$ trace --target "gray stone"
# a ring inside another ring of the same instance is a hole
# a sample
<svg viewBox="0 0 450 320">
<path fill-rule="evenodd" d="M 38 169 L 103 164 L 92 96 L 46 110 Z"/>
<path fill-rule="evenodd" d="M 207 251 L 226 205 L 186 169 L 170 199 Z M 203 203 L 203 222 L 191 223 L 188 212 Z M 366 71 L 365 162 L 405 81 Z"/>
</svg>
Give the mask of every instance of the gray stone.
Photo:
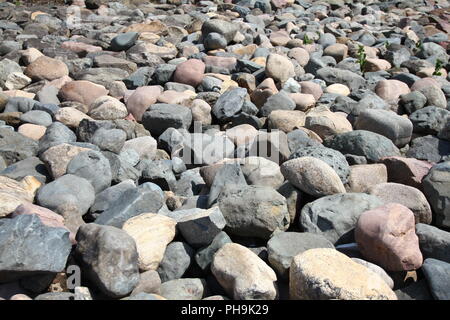
<svg viewBox="0 0 450 320">
<path fill-rule="evenodd" d="M 328 147 L 340 151 L 343 155 L 349 154 L 359 156 L 363 156 L 368 160 L 372 162 L 379 162 L 382 157 L 399 156 L 400 154 L 398 149 L 391 140 L 379 134 L 373 132 L 362 130 L 356 130 L 336 135 L 336 136 L 328 140 L 324 141 L 324 145 Z"/>
<path fill-rule="evenodd" d="M 406 112 L 407 114 L 411 114 L 418 110 L 422 109 L 426 104 L 427 100 L 427 99 L 421 92 L 417 91 L 414 91 L 407 94 L 401 95 L 400 98 L 400 104 Z"/>
<path fill-rule="evenodd" d="M 333 149 L 321 146 L 307 146 L 302 148 L 301 148 L 292 153 L 289 159 L 294 159 L 303 157 L 308 156 L 320 159 L 329 165 L 333 169 L 334 169 L 339 176 L 341 180 L 344 184 L 347 183 L 350 172 L 350 167 L 344 155 L 338 151 Z"/>
<path fill-rule="evenodd" d="M 228 90 L 220 96 L 214 105 L 212 109 L 212 113 L 219 121 L 223 123 L 228 121 L 234 116 L 242 112 L 242 110 L 247 94 L 247 90 L 244 88 L 234 88 Z"/>
<path fill-rule="evenodd" d="M 231 185 L 226 185 L 218 199 L 218 203 L 226 222 L 226 231 L 233 234 L 245 237 L 255 237 L 264 239 L 268 239 L 274 231 L 285 231 L 289 226 L 290 217 L 287 208 L 286 199 L 273 189 L 269 187 L 261 186 L 253 186 Z"/>
<path fill-rule="evenodd" d="M 186 107 L 180 105 L 168 104 L 154 104 L 144 113 L 142 118 L 142 122 L 145 128 L 151 132 L 152 136 L 156 137 L 162 134 L 166 129 L 170 128 L 181 129 L 189 129 L 192 122 L 192 114 L 190 109 Z"/>
<path fill-rule="evenodd" d="M 420 249 L 425 259 L 432 258 L 450 263 L 450 232 L 448 232 L 426 224 L 418 223 L 416 226 L 416 233 L 419 239 L 419 243 Z"/>
<path fill-rule="evenodd" d="M 230 43 L 234 38 L 239 29 L 237 24 L 226 21 L 219 19 L 211 19 L 204 22 L 201 29 L 203 37 L 207 37 L 209 33 L 217 33 L 221 35 L 226 39 L 227 43 Z"/>
<path fill-rule="evenodd" d="M 172 280 L 179 279 L 183 276 L 190 266 L 192 262 L 195 251 L 187 244 L 183 242 L 172 242 L 167 246 L 165 251 L 164 256 L 158 267 L 157 271 L 162 283 Z"/>
<path fill-rule="evenodd" d="M 335 245 L 354 242 L 354 236 L 353 232 L 359 217 L 364 212 L 383 205 L 383 202 L 377 197 L 363 193 L 347 193 L 328 196 L 323 197 L 305 205 L 301 211 L 300 218 L 300 228 L 306 232 L 321 234 Z"/>
<path fill-rule="evenodd" d="M 450 111 L 440 108 L 433 106 L 428 106 L 412 113 L 409 118 L 413 124 L 415 133 L 436 135 L 443 129 L 447 122 L 450 118 Z"/>
<path fill-rule="evenodd" d="M 275 94 L 269 97 L 262 107 L 260 109 L 260 115 L 264 117 L 268 117 L 272 111 L 279 110 L 294 110 L 296 107 L 296 103 L 289 96 L 285 91 L 281 91 L 281 92 Z"/>
<path fill-rule="evenodd" d="M 135 288 L 139 281 L 138 255 L 134 239 L 121 229 L 109 226 L 102 226 L 94 224 L 87 224 L 80 227 L 76 235 L 77 245 L 75 252 L 75 256 L 81 264 L 83 274 L 88 278 L 105 294 L 113 298 L 119 298 L 128 294 Z"/>
<path fill-rule="evenodd" d="M 91 150 L 78 153 L 75 157 L 73 157 L 70 161 L 67 166 L 67 173 L 84 178 L 92 184 L 96 193 L 103 191 L 111 185 L 112 176 L 111 169 L 108 159 L 103 156 L 100 152 Z"/>
<path fill-rule="evenodd" d="M 50 180 L 50 176 L 45 165 L 39 158 L 35 157 L 31 157 L 26 159 L 19 161 L 9 166 L 2 171 L 0 171 L 0 175 L 13 179 L 20 181 L 27 176 L 32 176 L 36 178 L 40 182 L 44 184 L 48 180 Z"/>
<path fill-rule="evenodd" d="M 90 207 L 90 214 L 95 218 L 96 218 L 105 211 L 109 209 L 116 199 L 120 197 L 125 191 L 136 188 L 134 182 L 131 180 L 126 180 L 118 184 L 110 187 L 104 190 L 96 195 L 94 204 Z"/>
<path fill-rule="evenodd" d="M 119 129 L 109 129 L 111 130 L 101 128 L 98 130 L 96 130 L 90 142 L 98 146 L 101 150 L 114 152 L 115 153 L 119 153 L 123 146 L 126 140 L 126 134 L 123 130 Z"/>
<path fill-rule="evenodd" d="M 51 125 L 52 123 L 52 118 L 47 112 L 43 111 L 35 110 L 31 110 L 21 115 L 20 120 L 24 122 L 43 126 L 47 127 Z"/>
<path fill-rule="evenodd" d="M 127 190 L 124 191 L 95 221 L 96 224 L 115 226 L 116 227 L 121 228 L 125 222 L 131 218 L 143 213 L 156 213 L 162 206 L 164 202 L 164 196 L 157 190 L 152 190 L 141 187 Z"/>
<path fill-rule="evenodd" d="M 433 210 L 435 222 L 435 226 L 439 227 L 450 228 L 450 161 L 446 162 L 440 163 L 432 167 L 428 174 L 422 181 L 423 191 Z"/>
<path fill-rule="evenodd" d="M 436 107 L 445 109 L 447 107 L 447 103 L 445 95 L 439 87 L 433 86 L 429 86 L 423 87 L 418 90 L 420 92 L 427 98 L 427 106 L 436 106 Z"/>
<path fill-rule="evenodd" d="M 95 198 L 95 190 L 89 181 L 83 178 L 71 174 L 67 174 L 60 177 L 52 182 L 41 187 L 38 191 L 36 198 L 38 204 L 58 213 L 63 214 L 68 207 L 75 207 L 79 216 L 83 216 L 94 202 Z"/>
<path fill-rule="evenodd" d="M 210 188 L 209 196 L 208 201 L 208 208 L 215 204 L 220 194 L 224 187 L 228 184 L 236 184 L 247 185 L 247 183 L 243 173 L 239 164 L 224 164 L 218 171 L 215 175 L 213 182 Z"/>
<path fill-rule="evenodd" d="M 428 258 L 423 262 L 422 269 L 426 279 L 432 295 L 436 300 L 450 300 L 450 263 L 444 262 L 436 259 Z"/>
<path fill-rule="evenodd" d="M 446 159 L 450 154 L 450 142 L 445 140 L 440 139 L 435 136 L 429 135 L 413 139 L 407 152 L 406 151 L 406 156 L 411 158 L 415 158 L 421 160 L 425 160 L 431 162 L 440 162 Z"/>
<path fill-rule="evenodd" d="M 211 50 L 222 49 L 226 48 L 227 44 L 227 39 L 226 41 L 225 37 L 220 34 L 215 32 L 211 32 L 204 38 L 203 43 L 205 47 L 206 50 Z"/>
<path fill-rule="evenodd" d="M 44 152 L 51 147 L 64 143 L 69 143 L 76 142 L 76 135 L 66 126 L 60 122 L 53 122 L 47 129 L 45 134 L 39 141 L 39 154 Z"/>
<path fill-rule="evenodd" d="M 154 183 L 161 187 L 164 190 L 174 190 L 176 185 L 176 179 L 172 169 L 172 162 L 169 160 L 143 160 L 139 162 L 137 168 L 142 172 L 140 181 L 150 182 Z"/>
<path fill-rule="evenodd" d="M 200 268 L 204 271 L 210 270 L 209 269 L 214 257 L 214 255 L 224 244 L 228 243 L 232 243 L 232 239 L 223 231 L 216 235 L 212 242 L 206 247 L 198 250 L 195 256 L 195 260 Z"/>
<path fill-rule="evenodd" d="M 69 237 L 69 232 L 65 229 L 45 226 L 37 215 L 20 215 L 12 219 L 0 219 L 0 283 L 13 281 L 20 278 L 40 274 L 44 274 L 61 272 L 65 269 L 66 263 L 72 247 Z"/>
<path fill-rule="evenodd" d="M 161 288 L 161 296 L 169 300 L 200 300 L 206 295 L 207 289 L 207 285 L 205 279 L 193 278 L 185 278 L 181 279 L 172 280 L 162 283 Z"/>
<path fill-rule="evenodd" d="M 364 86 L 365 82 L 366 82 L 364 78 L 350 71 L 336 68 L 326 67 L 318 70 L 317 73 L 317 77 L 327 82 L 327 85 L 338 83 L 343 84 L 350 88 L 351 91 L 355 91 Z"/>
<path fill-rule="evenodd" d="M 268 256 L 269 264 L 277 273 L 282 279 L 287 280 L 289 277 L 289 269 L 293 258 L 298 255 L 310 249 L 319 248 L 334 248 L 334 245 L 322 235 L 310 233 L 286 232 L 278 232 L 267 243 Z"/>
<path fill-rule="evenodd" d="M 376 109 L 367 109 L 360 113 L 355 124 L 355 129 L 360 130 L 364 130 L 374 132 L 389 138 L 396 146 L 401 147 L 409 143 L 413 130 L 413 125 L 414 121 L 410 118 L 409 120 L 391 111 Z"/>
<path fill-rule="evenodd" d="M 226 226 L 226 221 L 219 207 L 216 206 L 207 210 L 199 209 L 198 208 L 194 209 L 185 210 L 182 218 L 177 221 L 177 226 L 185 240 L 192 246 L 196 248 L 208 246 L 213 240 L 222 230 Z"/>
<path fill-rule="evenodd" d="M 5 160 L 7 165 L 9 165 L 36 155 L 38 150 L 38 143 L 32 139 L 28 138 L 21 134 L 7 128 L 0 128 L 0 156 Z"/>
<path fill-rule="evenodd" d="M 137 285 L 133 290 L 131 294 L 132 296 L 141 293 L 153 294 L 151 293 L 159 294 L 160 292 L 161 280 L 159 275 L 157 271 L 153 270 L 149 270 L 139 274 L 139 281 Z"/>
<path fill-rule="evenodd" d="M 127 33 L 122 33 L 118 35 L 111 40 L 110 49 L 113 51 L 123 51 L 127 50 L 132 47 L 135 43 L 139 36 L 139 33 L 135 32 L 125 32 Z"/>
</svg>

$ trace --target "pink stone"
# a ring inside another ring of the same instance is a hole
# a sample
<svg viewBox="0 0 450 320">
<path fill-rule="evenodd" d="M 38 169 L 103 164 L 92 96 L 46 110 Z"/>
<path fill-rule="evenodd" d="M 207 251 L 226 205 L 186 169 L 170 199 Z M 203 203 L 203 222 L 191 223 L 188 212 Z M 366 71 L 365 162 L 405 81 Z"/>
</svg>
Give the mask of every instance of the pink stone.
<svg viewBox="0 0 450 320">
<path fill-rule="evenodd" d="M 399 95 L 408 94 L 410 91 L 408 85 L 398 80 L 381 80 L 376 84 L 375 90 L 376 94 L 384 100 L 389 101 L 395 101 L 401 96 Z"/>
<path fill-rule="evenodd" d="M 309 94 L 313 95 L 316 101 L 319 100 L 323 93 L 323 91 L 320 86 L 319 84 L 309 81 L 302 81 L 301 83 L 300 81 L 301 89 L 301 93 L 305 94 Z"/>
<path fill-rule="evenodd" d="M 62 43 L 61 47 L 67 49 L 76 53 L 89 53 L 98 52 L 103 50 L 102 47 L 90 45 L 82 42 L 72 41 L 67 41 Z"/>
<path fill-rule="evenodd" d="M 176 69 L 174 75 L 174 81 L 180 83 L 186 84 L 191 86 L 196 87 L 202 82 L 205 70 L 205 63 L 200 60 L 196 59 L 190 59 L 186 61 L 179 64 Z"/>
<path fill-rule="evenodd" d="M 360 215 L 355 230 L 355 237 L 359 250 L 365 259 L 376 264 L 389 271 L 409 271 L 419 269 L 423 262 L 423 257 L 419 247 L 419 243 L 418 238 L 415 232 L 415 218 L 413 212 L 405 206 L 395 203 L 390 203 L 385 205 L 365 212 Z"/>
<path fill-rule="evenodd" d="M 18 128 L 18 132 L 23 135 L 27 137 L 37 141 L 44 135 L 46 131 L 46 127 L 44 126 L 27 123 L 25 123 Z"/>
<path fill-rule="evenodd" d="M 206 66 L 212 66 L 224 68 L 229 69 L 234 69 L 235 66 L 237 62 L 237 59 L 233 57 L 224 57 L 210 56 L 206 56 L 204 57 L 203 58 L 203 62 L 204 62 Z"/>
<path fill-rule="evenodd" d="M 158 97 L 162 92 L 161 86 L 143 86 L 145 87 L 140 87 L 136 89 L 134 93 L 126 100 L 126 105 L 128 110 L 134 117 L 139 123 L 142 119 L 142 116 L 149 106 L 156 103 Z"/>
<path fill-rule="evenodd" d="M 76 101 L 88 106 L 98 98 L 102 96 L 108 95 L 109 91 L 104 87 L 100 85 L 91 82 L 83 80 L 77 81 L 72 81 L 64 85 L 60 90 L 60 94 L 65 101 Z"/>
<path fill-rule="evenodd" d="M 414 83 L 411 87 L 411 91 L 415 91 L 420 90 L 427 87 L 434 86 L 438 88 L 441 88 L 441 84 L 435 79 L 427 77 L 425 78 L 423 78 L 416 81 Z"/>
<path fill-rule="evenodd" d="M 391 157 L 387 157 L 380 159 L 386 166 L 388 173 L 388 181 L 402 184 L 417 188 L 417 189 L 422 190 L 422 179 L 426 176 L 433 165 L 433 163 L 413 158 L 407 158 L 395 156 Z"/>
</svg>

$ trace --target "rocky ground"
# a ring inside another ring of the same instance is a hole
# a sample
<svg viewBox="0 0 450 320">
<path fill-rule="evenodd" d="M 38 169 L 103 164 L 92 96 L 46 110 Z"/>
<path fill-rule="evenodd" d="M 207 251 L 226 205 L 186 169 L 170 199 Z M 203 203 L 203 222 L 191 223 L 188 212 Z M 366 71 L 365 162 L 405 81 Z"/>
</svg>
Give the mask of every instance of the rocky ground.
<svg viewBox="0 0 450 320">
<path fill-rule="evenodd" d="M 0 299 L 25 300 L 115 299 L 146 300 L 173 299 L 199 300 L 244 299 L 450 299 L 450 151 L 449 2 L 440 0 L 377 1 L 373 0 L 307 0 L 159 1 L 131 1 L 71 0 L 0 2 Z"/>
</svg>

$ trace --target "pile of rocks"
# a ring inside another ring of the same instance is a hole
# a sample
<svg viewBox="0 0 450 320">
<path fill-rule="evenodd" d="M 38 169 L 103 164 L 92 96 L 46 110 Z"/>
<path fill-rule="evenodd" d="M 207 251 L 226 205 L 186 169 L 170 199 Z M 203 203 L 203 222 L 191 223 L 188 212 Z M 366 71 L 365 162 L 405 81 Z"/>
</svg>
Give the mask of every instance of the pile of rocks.
<svg viewBox="0 0 450 320">
<path fill-rule="evenodd" d="M 329 0 L 137 1 L 72 0 L 65 5 L 24 7 L 4 1 L 0 5 L 0 299 L 26 300 L 115 299 L 137 300 L 188 299 L 450 299 L 450 101 L 448 1 L 444 0 Z"/>
</svg>

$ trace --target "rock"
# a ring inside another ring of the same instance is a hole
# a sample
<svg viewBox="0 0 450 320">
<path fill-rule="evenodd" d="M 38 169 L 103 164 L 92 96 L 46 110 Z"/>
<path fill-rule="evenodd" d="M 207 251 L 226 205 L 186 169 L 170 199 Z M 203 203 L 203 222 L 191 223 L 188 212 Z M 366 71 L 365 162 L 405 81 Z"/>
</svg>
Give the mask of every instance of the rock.
<svg viewBox="0 0 450 320">
<path fill-rule="evenodd" d="M 450 162 L 443 162 L 432 167 L 429 172 L 422 181 L 423 187 L 423 191 L 433 210 L 435 222 L 435 226 L 447 228 L 450 227 L 450 213 L 448 203 L 450 199 Z"/>
<path fill-rule="evenodd" d="M 425 280 L 421 280 L 419 281 L 414 283 L 404 288 L 397 289 L 395 292 L 398 298 L 398 300 L 433 300 L 433 298 L 429 290 L 428 285 Z"/>
<path fill-rule="evenodd" d="M 15 163 L 7 167 L 2 171 L 0 171 L 0 175 L 19 181 L 29 176 L 36 178 L 39 182 L 44 184 L 49 179 L 49 175 L 47 170 L 43 162 L 38 159 L 40 158 L 35 157 L 31 157 Z"/>
<path fill-rule="evenodd" d="M 336 61 L 336 62 L 340 62 L 341 61 L 347 57 L 348 49 L 348 48 L 345 44 L 337 43 L 326 47 L 323 53 L 325 56 L 329 56 L 333 57 Z"/>
<path fill-rule="evenodd" d="M 443 161 L 448 154 L 450 154 L 450 142 L 443 140 L 431 135 L 426 135 L 428 136 L 423 136 L 413 139 L 407 152 L 406 151 L 406 156 L 410 158 L 415 158 L 419 160 L 425 160 L 429 162 L 439 162 Z"/>
<path fill-rule="evenodd" d="M 135 43 L 139 36 L 139 33 L 135 32 L 125 32 L 127 33 L 122 33 L 118 35 L 111 40 L 110 47 L 112 51 L 125 51 L 132 47 Z"/>
<path fill-rule="evenodd" d="M 327 248 L 321 248 L 319 249 L 312 249 L 294 257 L 290 270 L 290 298 L 296 300 L 327 300 L 331 299 L 348 300 L 398 300 L 395 294 L 380 276 L 371 270 L 353 261 L 343 254 L 333 249 Z"/>
<path fill-rule="evenodd" d="M 343 183 L 347 183 L 350 172 L 350 168 L 344 156 L 339 152 L 333 149 L 328 148 L 320 146 L 308 146 L 300 148 L 291 154 L 290 160 L 299 158 L 304 157 L 311 157 L 316 158 L 321 160 L 330 166 L 339 176 L 342 182 Z"/>
<path fill-rule="evenodd" d="M 182 279 L 178 279 L 172 280 L 162 283 L 161 288 L 161 295 L 165 298 L 169 300 L 201 300 L 205 296 L 207 288 L 205 279 L 193 278 L 184 278 Z"/>
<path fill-rule="evenodd" d="M 287 58 L 283 56 L 276 54 L 270 54 L 267 58 L 266 67 L 265 71 L 267 76 L 273 79 L 278 82 L 285 82 L 290 78 L 295 76 L 294 66 L 291 61 Z"/>
<path fill-rule="evenodd" d="M 210 125 L 212 121 L 211 112 L 211 107 L 208 103 L 203 100 L 199 99 L 194 99 L 196 100 L 193 100 L 190 106 L 189 106 L 191 110 L 194 123 L 197 122 L 201 122 L 203 126 L 204 125 Z"/>
<path fill-rule="evenodd" d="M 242 110 L 247 94 L 247 90 L 242 88 L 234 88 L 236 89 L 231 89 L 222 94 L 213 106 L 212 111 L 213 115 L 221 122 L 226 122 L 230 120 L 234 116 L 242 112 Z"/>
<path fill-rule="evenodd" d="M 153 137 L 149 136 L 144 136 L 131 139 L 125 142 L 121 151 L 124 152 L 127 150 L 134 150 L 138 154 L 140 159 L 144 160 L 145 159 L 153 159 L 155 156 L 157 148 L 157 142 Z"/>
<path fill-rule="evenodd" d="M 317 70 L 317 77 L 327 82 L 328 85 L 338 83 L 346 85 L 352 91 L 356 91 L 365 84 L 365 79 L 358 75 L 348 70 L 342 70 L 337 68 L 325 67 Z"/>
<path fill-rule="evenodd" d="M 425 260 L 422 268 L 426 279 L 430 289 L 432 296 L 437 300 L 449 300 L 450 298 L 449 292 L 450 284 L 449 280 L 450 268 L 450 264 L 436 259 L 429 258 Z"/>
<path fill-rule="evenodd" d="M 113 204 L 98 217 L 95 221 L 98 224 L 114 226 L 120 228 L 124 225 L 125 222 L 132 218 L 144 213 L 157 213 L 164 203 L 164 197 L 161 189 L 152 183 L 145 183 L 136 188 L 127 190 L 121 194 L 118 198 L 114 200 Z"/>
<path fill-rule="evenodd" d="M 24 72 L 26 76 L 27 76 L 36 81 L 42 80 L 46 80 L 51 81 L 69 75 L 69 71 L 66 64 L 62 61 L 44 56 L 38 58 L 28 65 Z"/>
<path fill-rule="evenodd" d="M 68 144 L 76 142 L 76 135 L 66 126 L 60 122 L 55 122 L 48 126 L 44 136 L 40 139 L 39 144 L 39 153 L 41 154 L 50 148 L 59 144 L 68 143 Z"/>
<path fill-rule="evenodd" d="M 227 224 L 221 211 L 218 207 L 214 207 L 208 210 L 198 209 L 194 209 L 186 210 L 182 218 L 178 220 L 178 224 L 177 225 L 184 239 L 193 247 L 203 247 L 208 246 Z"/>
<path fill-rule="evenodd" d="M 59 94 L 62 99 L 66 101 L 74 101 L 79 102 L 85 105 L 90 106 L 98 97 L 106 96 L 109 92 L 106 88 L 101 85 L 89 81 L 81 80 L 69 82 L 62 87 Z"/>
<path fill-rule="evenodd" d="M 286 111 L 293 111 L 296 107 L 295 101 L 291 99 L 288 94 L 283 91 L 275 94 L 269 97 L 259 111 L 259 114 L 264 117 L 268 117 L 273 111 L 281 110 Z"/>
<path fill-rule="evenodd" d="M 450 119 L 450 111 L 440 108 L 433 106 L 429 106 L 413 112 L 409 117 L 409 118 L 413 125 L 415 133 L 428 134 L 436 135 L 444 128 L 446 124 L 448 119 Z"/>
<path fill-rule="evenodd" d="M 288 279 L 289 275 L 289 268 L 294 257 L 310 249 L 319 248 L 334 248 L 333 244 L 324 237 L 320 235 L 304 232 L 306 233 L 290 232 L 281 232 L 274 235 L 267 243 L 268 259 L 270 265 L 282 279 Z"/>
<path fill-rule="evenodd" d="M 372 186 L 368 189 L 367 193 L 374 195 L 386 203 L 398 203 L 403 205 L 410 209 L 414 213 L 415 219 L 415 223 L 423 223 L 430 224 L 432 219 L 432 214 L 430 206 L 425 196 L 422 192 L 415 188 L 396 183 L 383 183 Z"/>
<path fill-rule="evenodd" d="M 381 159 L 383 163 L 386 166 L 388 174 L 388 181 L 411 186 L 416 188 L 422 191 L 422 179 L 427 175 L 429 171 L 432 167 L 432 163 L 411 158 L 395 157 L 387 157 Z"/>
<path fill-rule="evenodd" d="M 355 124 L 355 129 L 360 130 L 364 130 L 374 132 L 389 138 L 396 146 L 401 147 L 409 143 L 413 130 L 413 123 L 404 117 L 398 115 L 391 111 L 376 109 L 366 109 L 360 113 Z"/>
<path fill-rule="evenodd" d="M 96 193 L 103 191 L 111 185 L 112 176 L 110 164 L 107 158 L 104 157 L 100 152 L 92 150 L 87 151 L 83 151 L 74 156 L 67 165 L 67 173 L 73 175 L 84 178 L 91 183 Z"/>
<path fill-rule="evenodd" d="M 94 224 L 87 224 L 79 228 L 76 238 L 78 244 L 75 250 L 75 254 L 82 267 L 83 272 L 85 272 L 87 277 L 106 295 L 115 298 L 123 297 L 130 293 L 136 286 L 139 280 L 138 259 L 138 255 L 135 242 L 126 232 L 111 226 L 102 226 Z"/>
<path fill-rule="evenodd" d="M 343 154 L 350 154 L 359 156 L 363 156 L 368 160 L 374 162 L 379 162 L 381 158 L 391 156 L 399 156 L 400 154 L 398 149 L 391 140 L 379 134 L 363 130 L 357 130 L 340 134 L 339 134 L 324 142 L 325 146 L 339 151 Z"/>
<path fill-rule="evenodd" d="M 2 219 L 0 222 L 0 251 L 2 258 L 0 265 L 0 282 L 9 282 L 21 278 L 41 274 L 53 274 L 64 270 L 71 248 L 71 244 L 69 238 L 69 233 L 66 229 L 49 227 L 43 224 L 37 215 L 20 215 L 12 219 Z"/>
<path fill-rule="evenodd" d="M 92 120 L 92 118 L 91 118 L 82 112 L 72 107 L 69 107 L 65 108 L 61 108 L 57 111 L 55 115 L 55 119 L 70 128 L 77 128 L 82 120 L 85 119 Z"/>
<path fill-rule="evenodd" d="M 346 96 L 350 95 L 350 89 L 346 86 L 342 84 L 336 83 L 334 84 L 328 85 L 324 91 L 325 93 L 336 94 L 344 96 Z"/>
<path fill-rule="evenodd" d="M 36 141 L 21 134 L 5 128 L 0 128 L 0 155 L 5 161 L 7 165 L 9 165 L 36 155 L 38 150 L 38 145 Z"/>
<path fill-rule="evenodd" d="M 41 154 L 41 159 L 45 164 L 54 179 L 56 179 L 66 174 L 67 170 L 67 166 L 72 159 L 74 157 L 81 152 L 88 151 L 89 149 L 72 145 L 67 143 L 63 143 L 51 147 Z"/>
<path fill-rule="evenodd" d="M 180 279 L 185 273 L 191 264 L 193 257 L 195 252 L 190 246 L 183 242 L 171 242 L 167 247 L 165 251 L 164 256 L 162 260 L 159 265 L 158 270 L 159 275 L 163 283 L 171 280 Z"/>
<path fill-rule="evenodd" d="M 46 127 L 50 126 L 52 123 L 52 118 L 47 112 L 36 110 L 32 110 L 30 111 L 25 113 L 21 115 L 20 120 L 21 118 L 21 121 L 37 125 L 40 125 Z"/>
<path fill-rule="evenodd" d="M 435 106 L 439 108 L 443 108 L 445 109 L 447 105 L 445 96 L 441 89 L 436 86 L 431 85 L 420 88 L 416 90 L 420 92 L 427 98 L 427 105 L 430 106 Z"/>
<path fill-rule="evenodd" d="M 203 61 L 196 59 L 190 59 L 182 63 L 178 64 L 173 76 L 175 82 L 186 84 L 196 87 L 202 82 L 205 70 L 205 65 Z"/>
<path fill-rule="evenodd" d="M 450 233 L 432 226 L 421 223 L 416 224 L 416 233 L 419 239 L 419 243 L 420 249 L 425 259 L 431 258 L 447 262 L 450 262 L 450 256 L 449 252 L 450 244 Z"/>
<path fill-rule="evenodd" d="M 158 272 L 157 272 L 153 270 L 149 270 L 144 272 L 139 275 L 139 281 L 137 285 L 133 290 L 131 294 L 131 296 L 133 296 L 141 293 L 145 293 L 149 294 L 152 293 L 159 294 L 160 292 L 161 280 L 159 276 Z"/>
<path fill-rule="evenodd" d="M 223 36 L 229 44 L 234 38 L 239 29 L 237 25 L 230 22 L 219 19 L 211 19 L 204 22 L 201 28 L 202 36 L 205 37 L 209 35 L 207 34 L 213 33 L 217 33 Z"/>
<path fill-rule="evenodd" d="M 253 252 L 241 245 L 232 243 L 228 243 L 223 246 L 215 255 L 211 266 L 211 270 L 216 279 L 230 296 L 235 299 L 242 300 L 253 300 L 257 299 L 264 300 L 273 300 L 277 298 L 278 294 L 278 289 L 276 283 L 277 278 L 275 272 L 268 266 Z"/>
<path fill-rule="evenodd" d="M 318 158 L 315 158 L 308 156 L 289 160 L 281 165 L 281 171 L 285 178 L 296 187 L 308 194 L 318 197 L 340 193 L 346 193 L 345 189 L 337 173 L 326 163 Z"/>
<path fill-rule="evenodd" d="M 145 86 L 144 87 L 140 87 L 136 89 L 132 95 L 126 100 L 126 105 L 128 110 L 134 117 L 138 121 L 142 121 L 142 116 L 149 106 L 155 104 L 159 95 L 163 92 L 160 86 Z"/>
<path fill-rule="evenodd" d="M 227 39 L 226 41 L 225 37 L 218 33 L 212 32 L 211 32 L 204 38 L 203 43 L 205 47 L 206 50 L 213 50 L 222 49 L 226 48 L 227 44 Z"/>
<path fill-rule="evenodd" d="M 323 197 L 305 205 L 301 211 L 299 222 L 302 229 L 306 232 L 320 234 L 334 244 L 343 244 L 353 242 L 353 232 L 360 215 L 364 212 L 379 207 L 383 204 L 382 200 L 374 196 L 362 193 L 348 193 Z"/>
<path fill-rule="evenodd" d="M 136 243 L 137 250 L 139 257 L 139 268 L 142 270 L 156 270 L 163 258 L 166 247 L 173 239 L 175 235 L 175 227 L 176 223 L 173 219 L 160 215 L 150 213 L 146 213 L 137 216 L 126 221 L 123 226 L 122 229 L 134 239 Z"/>
<path fill-rule="evenodd" d="M 113 129 L 109 130 L 101 128 L 96 131 L 91 141 L 93 144 L 98 146 L 101 150 L 110 151 L 118 154 L 122 148 L 125 143 L 126 139 L 126 134 L 123 130 L 117 129 Z"/>
<path fill-rule="evenodd" d="M 422 264 L 423 260 L 422 255 L 419 249 L 419 242 L 415 230 L 414 214 L 406 207 L 400 204 L 394 203 L 390 203 L 385 205 L 365 212 L 360 215 L 355 230 L 355 238 L 360 251 L 364 257 L 389 271 L 408 271 L 418 269 Z"/>
<path fill-rule="evenodd" d="M 404 94 L 400 96 L 400 101 L 399 101 L 402 107 L 406 112 L 406 113 L 410 114 L 424 107 L 427 101 L 427 99 L 421 92 L 417 91 L 414 91 L 407 94 Z"/>
<path fill-rule="evenodd" d="M 243 173 L 248 184 L 252 185 L 267 186 L 274 188 L 278 188 L 284 182 L 284 178 L 280 170 L 280 167 L 274 162 L 269 160 L 262 157 L 247 157 L 241 160 L 241 169 Z"/>
<path fill-rule="evenodd" d="M 252 186 L 234 185 L 230 184 L 225 186 L 218 199 L 218 205 L 226 221 L 226 231 L 232 234 L 249 237 L 256 237 L 264 239 L 268 239 L 272 233 L 278 230 L 285 231 L 289 225 L 289 214 L 287 210 L 286 199 L 270 187 L 260 186 Z"/>
<path fill-rule="evenodd" d="M 150 131 L 153 135 L 157 136 L 161 135 L 164 131 L 170 127 L 177 129 L 189 129 L 192 121 L 192 113 L 190 109 L 186 107 L 180 105 L 170 104 L 154 104 L 146 111 L 144 113 L 142 117 L 142 122 L 145 128 Z"/>
<path fill-rule="evenodd" d="M 379 275 L 386 283 L 389 287 L 389 288 L 393 289 L 394 287 L 394 282 L 392 278 L 380 267 L 375 264 L 366 261 L 358 258 L 352 258 L 353 261 L 358 263 L 364 266 Z"/>
<path fill-rule="evenodd" d="M 128 115 L 128 111 L 124 104 L 119 101 L 119 100 L 112 97 L 107 96 L 103 96 L 96 99 L 90 106 L 89 116 L 97 120 L 110 120 L 123 119 Z"/>
<path fill-rule="evenodd" d="M 388 180 L 388 175 L 386 167 L 384 164 L 364 164 L 360 165 L 356 165 L 350 166 L 350 173 L 348 178 L 348 182 L 346 186 L 347 192 L 366 192 L 372 187 L 376 185 L 386 183 Z"/>
<path fill-rule="evenodd" d="M 195 260 L 200 268 L 204 271 L 210 270 L 211 261 L 212 262 L 215 254 L 221 247 L 227 243 L 232 243 L 232 241 L 228 235 L 224 232 L 220 232 L 207 247 L 199 249 L 195 255 Z"/>
<path fill-rule="evenodd" d="M 63 215 L 65 210 L 69 207 L 74 206 L 79 216 L 83 216 L 94 202 L 95 198 L 95 192 L 93 187 L 89 181 L 83 178 L 71 174 L 67 174 L 58 178 L 52 182 L 41 187 L 38 192 L 36 199 L 38 204 L 44 207 Z"/>
</svg>

